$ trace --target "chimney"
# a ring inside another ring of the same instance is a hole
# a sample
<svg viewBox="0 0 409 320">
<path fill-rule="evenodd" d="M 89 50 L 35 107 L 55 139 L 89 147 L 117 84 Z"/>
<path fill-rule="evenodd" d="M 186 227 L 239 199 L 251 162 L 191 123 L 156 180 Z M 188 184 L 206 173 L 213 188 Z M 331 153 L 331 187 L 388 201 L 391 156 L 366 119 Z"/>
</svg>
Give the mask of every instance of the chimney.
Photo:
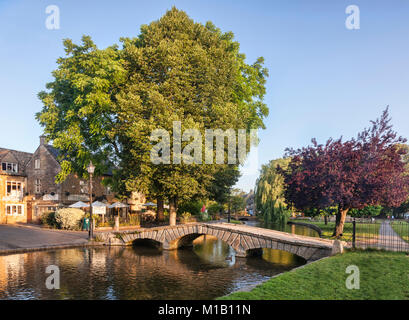
<svg viewBox="0 0 409 320">
<path fill-rule="evenodd" d="M 41 135 L 40 138 L 40 145 L 45 145 L 46 143 L 45 144 L 46 137 L 43 135 Z"/>
</svg>

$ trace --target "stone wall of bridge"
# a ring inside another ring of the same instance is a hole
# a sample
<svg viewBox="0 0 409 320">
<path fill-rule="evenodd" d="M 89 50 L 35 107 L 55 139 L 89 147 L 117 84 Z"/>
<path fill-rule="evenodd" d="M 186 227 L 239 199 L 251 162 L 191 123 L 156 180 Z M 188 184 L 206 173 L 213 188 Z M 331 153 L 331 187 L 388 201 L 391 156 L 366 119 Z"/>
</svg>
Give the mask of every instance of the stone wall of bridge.
<svg viewBox="0 0 409 320">
<path fill-rule="evenodd" d="M 303 236 L 299 236 L 278 231 L 246 226 L 240 226 L 224 223 L 194 223 L 190 224 L 143 229 L 136 231 L 129 231 L 105 233 L 99 233 L 98 237 L 108 245 L 131 245 L 134 241 L 143 240 L 150 240 L 155 242 L 166 250 L 178 249 L 178 248 L 191 245 L 196 238 L 202 235 L 209 235 L 214 236 L 230 245 L 235 251 L 237 257 L 245 257 L 252 254 L 260 254 L 263 248 L 286 251 L 299 256 L 303 258 L 307 261 L 313 261 L 339 252 L 334 252 L 334 241 Z"/>
</svg>

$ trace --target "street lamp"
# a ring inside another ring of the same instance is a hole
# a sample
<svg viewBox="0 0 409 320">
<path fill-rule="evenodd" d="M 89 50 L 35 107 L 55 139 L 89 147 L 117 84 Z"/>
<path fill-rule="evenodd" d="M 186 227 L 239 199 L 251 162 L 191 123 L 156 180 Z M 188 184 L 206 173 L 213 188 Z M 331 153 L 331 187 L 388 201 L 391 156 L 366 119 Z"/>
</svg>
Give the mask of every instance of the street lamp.
<svg viewBox="0 0 409 320">
<path fill-rule="evenodd" d="M 92 191 L 93 187 L 92 182 L 92 178 L 95 170 L 95 166 L 91 163 L 93 162 L 91 160 L 87 168 L 90 178 L 90 186 L 89 190 L 90 206 L 90 217 L 89 234 L 89 238 L 90 240 L 93 239 L 93 217 L 92 198 Z"/>
</svg>

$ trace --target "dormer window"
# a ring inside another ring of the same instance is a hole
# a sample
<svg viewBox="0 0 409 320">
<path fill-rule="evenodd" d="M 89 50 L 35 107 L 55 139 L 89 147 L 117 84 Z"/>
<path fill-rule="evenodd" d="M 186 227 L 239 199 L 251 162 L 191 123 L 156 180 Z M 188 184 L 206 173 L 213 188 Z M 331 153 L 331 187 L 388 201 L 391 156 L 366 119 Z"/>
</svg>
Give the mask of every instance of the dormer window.
<svg viewBox="0 0 409 320">
<path fill-rule="evenodd" d="M 40 159 L 35 159 L 35 169 L 40 169 Z"/>
<path fill-rule="evenodd" d="M 7 172 L 14 173 L 18 173 L 18 165 L 19 164 L 15 163 L 2 162 L 2 171 Z"/>
</svg>

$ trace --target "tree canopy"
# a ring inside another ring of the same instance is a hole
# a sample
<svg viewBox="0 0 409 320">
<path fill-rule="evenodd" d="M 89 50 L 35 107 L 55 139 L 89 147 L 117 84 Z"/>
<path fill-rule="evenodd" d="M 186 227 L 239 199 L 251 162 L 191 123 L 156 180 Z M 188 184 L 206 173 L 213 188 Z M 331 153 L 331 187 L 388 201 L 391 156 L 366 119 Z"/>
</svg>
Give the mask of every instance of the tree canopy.
<svg viewBox="0 0 409 320">
<path fill-rule="evenodd" d="M 99 50 L 90 37 L 84 36 L 81 45 L 74 45 L 71 40 L 63 41 L 67 56 L 57 60 L 58 68 L 53 73 L 54 81 L 46 85 L 48 90 L 38 93 L 45 107 L 35 116 L 43 127 L 45 134 L 61 152 L 62 170 L 58 177 L 61 182 L 70 173 L 86 174 L 85 169 L 91 158 L 100 174 L 109 166 L 115 166 L 113 184 L 118 192 L 138 191 L 159 199 L 169 198 L 172 212 L 178 200 L 209 196 L 215 189 L 220 188 L 227 194 L 237 178 L 237 164 L 186 164 L 186 156 L 181 156 L 175 151 L 174 122 L 180 121 L 180 133 L 185 133 L 190 129 L 198 129 L 204 138 L 205 129 L 244 129 L 248 132 L 252 129 L 264 128 L 263 120 L 268 114 L 268 108 L 263 102 L 267 72 L 263 65 L 263 58 L 259 58 L 252 64 L 247 64 L 245 55 L 240 52 L 239 44 L 231 32 L 224 33 L 210 22 L 204 25 L 193 21 L 185 12 L 172 8 L 160 19 L 142 27 L 139 35 L 134 38 L 121 38 L 122 48 L 116 45 Z M 157 142 L 151 139 L 152 131 L 162 129 L 168 133 L 173 146 L 170 156 L 171 164 L 153 164 L 149 153 Z M 195 138 L 186 134 L 180 143 L 181 150 L 193 142 Z M 216 179 L 221 174 L 225 175 L 224 179 Z"/>
<path fill-rule="evenodd" d="M 266 165 L 262 165 L 260 175 L 256 181 L 255 194 L 255 202 L 257 211 L 263 216 L 266 221 L 277 222 L 284 222 L 287 216 L 285 209 L 287 206 L 284 196 L 285 185 L 284 184 L 284 177 L 278 168 L 286 169 L 291 160 L 290 158 L 272 160 Z"/>
</svg>

